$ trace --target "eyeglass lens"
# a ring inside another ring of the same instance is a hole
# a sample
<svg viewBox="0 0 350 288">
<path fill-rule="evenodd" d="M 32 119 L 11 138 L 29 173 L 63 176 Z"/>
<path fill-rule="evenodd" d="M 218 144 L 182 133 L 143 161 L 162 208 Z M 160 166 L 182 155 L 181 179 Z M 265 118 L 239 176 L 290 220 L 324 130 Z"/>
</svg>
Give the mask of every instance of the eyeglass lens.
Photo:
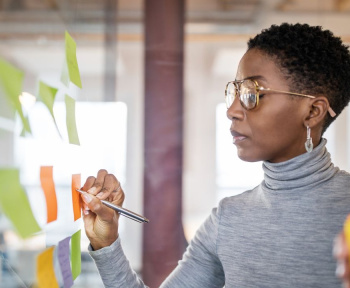
<svg viewBox="0 0 350 288">
<path fill-rule="evenodd" d="M 227 84 L 225 99 L 227 108 L 229 108 L 232 104 L 238 93 L 240 101 L 240 102 L 242 106 L 243 107 L 248 110 L 255 108 L 257 104 L 257 96 L 258 98 L 256 85 L 253 80 L 247 79 L 242 82 L 231 82 Z"/>
</svg>

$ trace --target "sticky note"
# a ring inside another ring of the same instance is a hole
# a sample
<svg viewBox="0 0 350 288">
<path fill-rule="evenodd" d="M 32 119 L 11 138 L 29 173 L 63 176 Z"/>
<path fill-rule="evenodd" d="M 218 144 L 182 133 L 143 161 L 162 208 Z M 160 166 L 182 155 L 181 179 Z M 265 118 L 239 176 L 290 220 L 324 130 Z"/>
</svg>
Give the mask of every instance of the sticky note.
<svg viewBox="0 0 350 288">
<path fill-rule="evenodd" d="M 30 204 L 24 190 L 20 184 L 19 171 L 18 169 L 0 169 L 0 203 L 1 209 L 4 213 L 9 219 L 12 223 L 21 237 L 26 238 L 33 235 L 41 230 L 32 212 Z"/>
<path fill-rule="evenodd" d="M 48 85 L 41 81 L 39 81 L 39 96 L 41 100 L 49 110 L 51 115 L 54 117 L 53 108 L 54 103 L 55 99 L 58 89 L 55 88 Z"/>
<path fill-rule="evenodd" d="M 80 245 L 81 237 L 81 230 L 79 230 L 71 236 L 71 257 L 72 275 L 74 281 L 80 274 L 81 272 L 81 249 Z"/>
<path fill-rule="evenodd" d="M 67 75 L 68 73 L 69 80 L 77 86 L 81 88 L 82 88 L 79 69 L 77 60 L 76 55 L 76 44 L 74 40 L 66 30 L 65 33 L 65 62 L 61 76 L 61 81 L 67 86 L 68 78 L 67 80 Z"/>
<path fill-rule="evenodd" d="M 343 227 L 345 238 L 346 244 L 349 250 L 350 246 L 350 214 L 346 219 L 344 225 L 344 229 Z"/>
<path fill-rule="evenodd" d="M 72 273 L 70 262 L 70 249 L 69 244 L 71 237 L 66 237 L 66 238 L 60 241 L 59 241 L 57 249 L 58 249 L 58 258 L 61 272 L 64 284 L 64 288 L 69 288 L 73 286 L 73 282 Z"/>
<path fill-rule="evenodd" d="M 39 90 L 38 95 L 40 99 L 48 109 L 52 117 L 55 124 L 57 130 L 60 136 L 61 136 L 55 118 L 53 108 L 55 99 L 58 89 L 55 88 L 48 85 L 41 81 L 39 81 Z"/>
<path fill-rule="evenodd" d="M 46 202 L 47 212 L 47 223 L 57 220 L 57 200 L 54 181 L 53 178 L 53 167 L 51 166 L 41 166 L 40 169 L 40 176 L 41 186 L 44 192 Z"/>
<path fill-rule="evenodd" d="M 69 75 L 67 63 L 66 59 L 66 55 L 63 63 L 63 65 L 61 75 L 61 79 L 60 79 L 63 84 L 67 87 L 69 87 L 70 80 L 69 79 Z"/>
<path fill-rule="evenodd" d="M 72 193 L 72 199 L 73 207 L 74 221 L 75 221 L 80 218 L 81 218 L 81 207 L 82 209 L 80 194 L 75 190 L 81 188 L 81 175 L 79 174 L 73 174 L 72 177 L 72 183 L 71 187 Z"/>
<path fill-rule="evenodd" d="M 53 246 L 40 253 L 37 257 L 37 262 L 36 271 L 38 286 L 40 288 L 49 288 L 47 287 L 54 288 L 59 288 L 59 286 L 55 275 L 54 268 L 54 260 L 53 256 L 54 252 L 54 246 Z"/>
<path fill-rule="evenodd" d="M 31 133 L 30 125 L 27 117 L 23 114 L 22 106 L 19 100 L 19 96 L 22 91 L 22 85 L 24 76 L 24 72 L 23 72 L 4 60 L 0 58 L 0 84 L 2 87 L 4 92 L 7 97 L 8 102 L 19 115 L 21 119 L 23 127 L 24 134 L 27 133 Z"/>
<path fill-rule="evenodd" d="M 80 143 L 77 130 L 75 112 L 75 100 L 71 97 L 65 94 L 66 117 L 66 124 L 68 133 L 69 143 L 71 144 L 80 145 Z"/>
</svg>

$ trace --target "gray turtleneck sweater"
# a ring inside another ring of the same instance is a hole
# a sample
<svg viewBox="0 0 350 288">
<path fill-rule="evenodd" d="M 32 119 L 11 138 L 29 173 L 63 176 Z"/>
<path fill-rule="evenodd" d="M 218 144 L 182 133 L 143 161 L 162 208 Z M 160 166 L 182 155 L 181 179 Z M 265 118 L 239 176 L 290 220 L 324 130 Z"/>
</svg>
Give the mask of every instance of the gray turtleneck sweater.
<svg viewBox="0 0 350 288">
<path fill-rule="evenodd" d="M 326 142 L 324 138 L 314 150 L 282 163 L 263 163 L 264 181 L 258 186 L 239 195 L 223 199 L 199 229 L 177 267 L 160 287 L 231 287 L 314 287 L 321 288 L 342 287 L 335 274 L 336 264 L 332 254 L 333 239 L 341 230 L 345 219 L 350 210 L 350 174 L 333 167 L 330 156 L 325 147 Z M 90 253 L 96 263 L 103 281 L 106 287 L 146 287 L 131 268 L 121 248 L 120 238 L 110 246 Z"/>
</svg>

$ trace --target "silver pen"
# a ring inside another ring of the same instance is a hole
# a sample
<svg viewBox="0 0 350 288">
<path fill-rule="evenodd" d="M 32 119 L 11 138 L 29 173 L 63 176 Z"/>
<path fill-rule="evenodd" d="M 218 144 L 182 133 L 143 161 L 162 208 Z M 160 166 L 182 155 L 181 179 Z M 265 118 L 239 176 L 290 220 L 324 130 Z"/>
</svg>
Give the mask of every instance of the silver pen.
<svg viewBox="0 0 350 288">
<path fill-rule="evenodd" d="M 120 214 L 137 222 L 142 223 L 149 223 L 149 220 L 146 218 L 140 215 L 122 207 L 111 203 L 111 202 L 104 200 L 100 200 L 103 204 L 112 209 L 116 211 Z M 82 194 L 88 192 L 78 189 L 76 189 L 76 191 Z"/>
</svg>

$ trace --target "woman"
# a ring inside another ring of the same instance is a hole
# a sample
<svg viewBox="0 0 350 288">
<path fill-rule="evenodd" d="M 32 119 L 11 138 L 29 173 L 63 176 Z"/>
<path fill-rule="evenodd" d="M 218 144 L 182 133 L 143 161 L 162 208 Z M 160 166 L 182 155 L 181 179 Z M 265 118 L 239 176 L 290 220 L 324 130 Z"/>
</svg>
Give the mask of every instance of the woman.
<svg viewBox="0 0 350 288">
<path fill-rule="evenodd" d="M 239 195 L 223 199 L 199 229 L 178 266 L 162 285 L 163 287 L 340 287 L 340 280 L 335 276 L 336 262 L 332 256 L 332 241 L 342 228 L 343 222 L 350 210 L 350 175 L 334 166 L 326 149 L 326 140 L 322 138 L 323 133 L 349 102 L 350 80 L 350 55 L 348 49 L 331 32 L 301 24 L 282 24 L 265 30 L 249 41 L 247 51 L 240 62 L 235 81 L 228 82 L 226 90 L 227 115 L 231 122 L 230 130 L 240 158 L 246 161 L 263 161 L 264 181 L 258 186 Z M 89 177 L 82 190 L 89 192 L 82 195 L 85 204 L 84 219 L 86 232 L 91 242 L 90 252 L 96 263 L 106 287 L 146 287 L 131 269 L 121 247 L 118 231 L 118 215 L 111 210 L 101 205 L 99 199 L 107 199 L 118 205 L 122 204 L 124 196 L 117 179 L 101 169 L 95 177 Z"/>
</svg>

